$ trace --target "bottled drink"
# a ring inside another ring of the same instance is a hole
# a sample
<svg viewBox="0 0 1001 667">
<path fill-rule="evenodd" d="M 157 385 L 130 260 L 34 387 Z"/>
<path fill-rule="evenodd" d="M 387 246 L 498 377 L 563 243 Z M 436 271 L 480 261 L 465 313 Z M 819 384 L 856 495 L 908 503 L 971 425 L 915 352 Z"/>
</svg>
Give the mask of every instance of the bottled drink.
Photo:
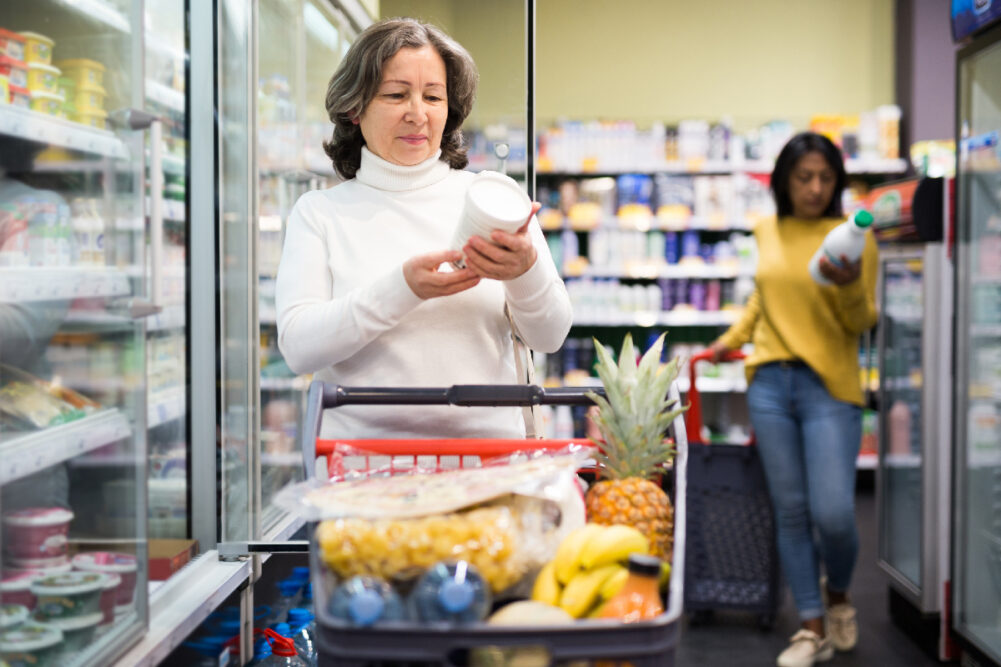
<svg viewBox="0 0 1001 667">
<path fill-rule="evenodd" d="M 418 581 L 411 595 L 411 602 L 416 618 L 425 622 L 473 623 L 484 619 L 490 610 L 492 599 L 489 589 L 481 576 L 472 565 L 465 561 L 441 562 L 431 567 Z"/>
<path fill-rule="evenodd" d="M 294 642 L 290 637 L 283 636 L 280 631 L 269 629 L 263 631 L 271 649 L 271 655 L 258 663 L 262 667 L 309 667 L 307 662 L 298 655 Z M 289 631 L 288 624 L 278 624 L 279 630 Z"/>
<path fill-rule="evenodd" d="M 291 632 L 291 636 L 295 643 L 299 656 L 311 664 L 315 663 L 316 646 L 315 648 L 314 616 L 309 610 L 301 608 L 294 608 L 289 611 L 289 624 Z"/>
<path fill-rule="evenodd" d="M 872 215 L 864 210 L 859 210 L 851 216 L 848 220 L 831 230 L 824 239 L 821 245 L 811 259 L 809 265 L 809 273 L 819 285 L 829 285 L 833 284 L 820 271 L 820 261 L 825 255 L 830 263 L 840 267 L 842 263 L 842 256 L 846 257 L 849 262 L 854 262 L 860 258 L 865 247 L 865 233 L 873 221 Z"/>
<path fill-rule="evenodd" d="M 606 602 L 600 613 L 601 618 L 616 618 L 628 623 L 653 618 L 664 612 L 659 591 L 659 580 L 661 572 L 661 560 L 653 556 L 637 554 L 631 554 L 628 560 L 629 575 L 621 591 Z"/>
<path fill-rule="evenodd" d="M 407 616 L 405 607 L 401 598 L 388 583 L 374 577 L 356 576 L 349 579 L 337 587 L 332 595 L 328 605 L 328 610 L 331 615 L 353 626 L 366 627 L 385 622 L 406 620 Z"/>
<path fill-rule="evenodd" d="M 301 582 L 294 578 L 290 577 L 278 582 L 277 586 L 279 595 L 272 609 L 272 615 L 271 620 L 272 624 L 286 622 L 288 610 L 296 606 L 299 601 L 299 597 L 302 586 Z"/>
</svg>

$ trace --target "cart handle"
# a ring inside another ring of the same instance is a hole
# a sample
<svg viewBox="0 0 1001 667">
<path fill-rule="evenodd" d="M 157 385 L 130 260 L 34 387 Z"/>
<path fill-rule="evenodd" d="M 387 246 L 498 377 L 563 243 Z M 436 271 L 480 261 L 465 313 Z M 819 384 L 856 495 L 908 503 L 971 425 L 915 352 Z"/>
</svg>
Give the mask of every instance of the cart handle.
<svg viewBox="0 0 1001 667">
<path fill-rule="evenodd" d="M 313 380 L 308 391 L 306 415 L 301 434 L 301 449 L 307 477 L 312 477 L 316 464 L 316 442 L 319 437 L 323 410 L 343 405 L 432 405 L 487 406 L 575 405 L 592 405 L 593 401 L 585 394 L 592 392 L 601 396 L 605 395 L 603 387 L 573 387 L 543 388 L 536 385 L 454 385 L 450 387 L 350 387 Z"/>
<path fill-rule="evenodd" d="M 696 385 L 696 364 L 701 361 L 711 361 L 713 354 L 710 350 L 706 350 L 692 356 L 689 361 L 689 367 L 690 385 L 688 395 L 689 407 L 685 421 L 688 442 L 692 444 L 701 442 L 701 430 L 703 423 L 701 404 L 701 398 Z M 721 361 L 733 361 L 744 359 L 746 355 L 741 350 L 730 350 L 722 355 Z"/>
</svg>

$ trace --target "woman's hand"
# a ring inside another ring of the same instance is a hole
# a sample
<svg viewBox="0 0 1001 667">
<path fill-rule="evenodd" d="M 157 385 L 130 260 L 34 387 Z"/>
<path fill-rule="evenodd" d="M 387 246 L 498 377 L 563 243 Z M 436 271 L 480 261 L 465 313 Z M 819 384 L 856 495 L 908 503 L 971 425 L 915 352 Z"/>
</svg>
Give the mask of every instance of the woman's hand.
<svg viewBox="0 0 1001 667">
<path fill-rule="evenodd" d="M 715 341 L 708 346 L 707 350 L 711 355 L 710 359 L 713 364 L 718 364 L 731 349 L 719 341 Z"/>
<path fill-rule="evenodd" d="M 439 266 L 445 263 L 457 261 L 462 258 L 462 253 L 454 250 L 446 250 L 413 257 L 404 262 L 403 269 L 405 280 L 415 295 L 422 299 L 427 299 L 459 293 L 477 285 L 481 278 L 469 268 L 451 271 L 447 270 L 439 271 Z"/>
<path fill-rule="evenodd" d="M 499 280 L 508 280 L 519 277 L 532 267 L 537 258 L 537 253 L 529 232 L 528 227 L 533 217 L 541 207 L 540 203 L 534 202 L 528 220 L 517 232 L 513 234 L 497 230 L 491 231 L 491 242 L 475 235 L 470 237 L 463 249 L 466 265 L 481 277 Z"/>
<path fill-rule="evenodd" d="M 819 269 L 822 275 L 835 284 L 839 286 L 843 286 L 851 283 L 858 279 L 861 274 L 861 259 L 851 263 L 846 256 L 842 254 L 841 259 L 842 266 L 838 266 L 831 262 L 826 256 L 822 256 L 819 263 Z"/>
</svg>

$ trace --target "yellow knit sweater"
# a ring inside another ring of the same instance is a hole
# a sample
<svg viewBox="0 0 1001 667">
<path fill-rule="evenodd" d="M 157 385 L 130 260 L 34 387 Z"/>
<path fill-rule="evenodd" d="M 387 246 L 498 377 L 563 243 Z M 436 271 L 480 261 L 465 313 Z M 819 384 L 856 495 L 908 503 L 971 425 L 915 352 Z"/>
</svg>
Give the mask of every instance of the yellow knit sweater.
<svg viewBox="0 0 1001 667">
<path fill-rule="evenodd" d="M 771 362 L 786 360 L 803 360 L 818 374 L 833 398 L 859 405 L 863 404 L 858 361 L 859 336 L 876 323 L 875 289 L 878 259 L 876 243 L 871 232 L 867 232 L 860 279 L 844 286 L 819 286 L 808 274 L 809 261 L 829 231 L 843 221 L 839 219 L 805 220 L 788 217 L 779 221 L 772 219 L 760 222 L 754 230 L 759 253 L 755 290 L 749 299 L 742 316 L 719 340 L 728 347 L 735 349 L 750 341 L 755 347 L 745 363 L 749 383 L 758 367 Z"/>
</svg>

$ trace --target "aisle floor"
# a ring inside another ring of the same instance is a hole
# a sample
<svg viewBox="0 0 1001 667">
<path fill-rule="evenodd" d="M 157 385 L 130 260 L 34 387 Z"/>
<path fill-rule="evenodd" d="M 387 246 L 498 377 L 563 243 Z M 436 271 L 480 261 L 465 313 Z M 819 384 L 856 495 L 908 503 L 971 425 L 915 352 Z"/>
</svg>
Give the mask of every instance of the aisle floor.
<svg viewBox="0 0 1001 667">
<path fill-rule="evenodd" d="M 941 664 L 925 653 L 890 620 L 887 599 L 887 578 L 876 562 L 877 539 L 875 494 L 870 484 L 860 484 L 856 505 L 860 537 L 860 554 L 851 593 L 858 609 L 861 641 L 854 652 L 835 655 L 833 660 L 820 664 L 835 667 L 863 666 L 896 667 L 915 667 Z M 756 616 L 740 613 L 715 613 L 710 623 L 701 625 L 684 624 L 682 638 L 676 654 L 677 666 L 771 667 L 799 625 L 792 599 L 787 588 L 773 630 L 766 632 L 759 630 Z"/>
</svg>

